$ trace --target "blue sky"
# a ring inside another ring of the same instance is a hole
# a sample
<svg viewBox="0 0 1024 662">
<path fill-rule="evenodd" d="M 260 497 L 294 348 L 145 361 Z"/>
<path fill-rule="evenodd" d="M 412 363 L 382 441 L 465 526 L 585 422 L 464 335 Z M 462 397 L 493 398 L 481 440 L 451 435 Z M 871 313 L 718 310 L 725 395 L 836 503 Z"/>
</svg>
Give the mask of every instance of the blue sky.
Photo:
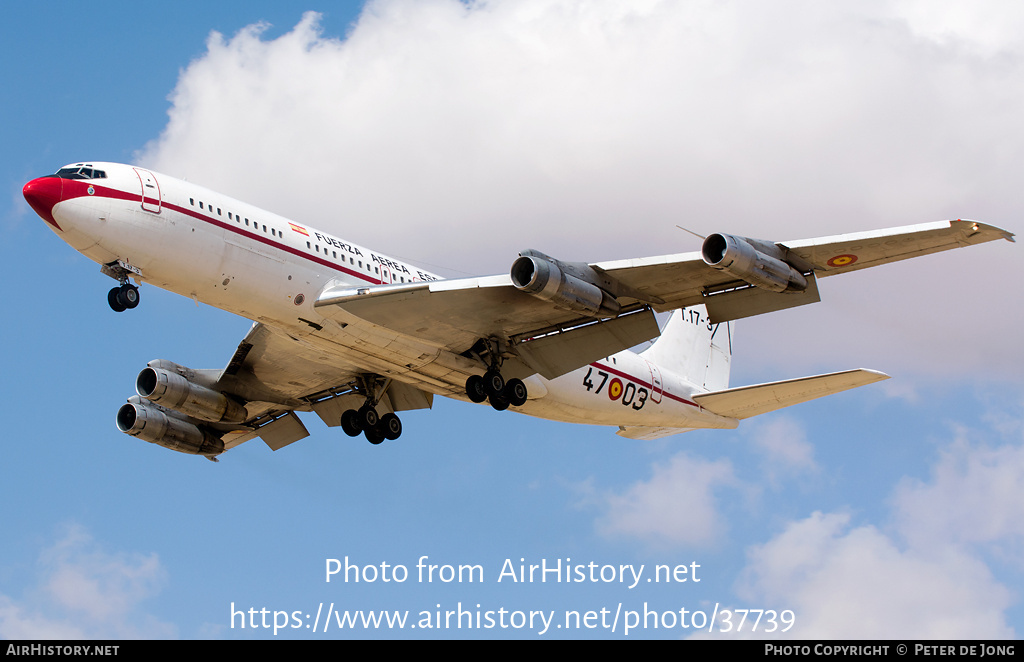
<svg viewBox="0 0 1024 662">
<path fill-rule="evenodd" d="M 0 465 L 0 636 L 9 638 L 624 637 L 623 630 L 556 628 L 312 631 L 232 628 L 230 607 L 313 614 L 319 608 L 421 612 L 453 609 L 566 610 L 792 609 L 795 637 L 1015 637 L 1021 632 L 1023 470 L 1019 247 L 1002 242 L 822 282 L 822 303 L 738 323 L 733 385 L 856 367 L 892 373 L 887 382 L 744 422 L 737 431 L 698 431 L 656 442 L 624 441 L 605 428 L 559 424 L 439 399 L 432 411 L 406 413 L 402 440 L 373 447 L 305 416 L 311 437 L 274 454 L 256 439 L 213 463 L 143 443 L 117 432 L 113 417 L 146 362 L 161 357 L 196 368 L 224 366 L 250 322 L 145 286 L 140 308 L 118 316 L 104 302 L 110 281 L 36 219 L 20 194 L 25 181 L 81 159 L 142 163 L 447 274 L 502 272 L 521 248 L 533 247 L 569 260 L 602 260 L 696 249 L 674 224 L 779 240 L 970 216 L 1020 233 L 1018 128 L 1024 97 L 1017 5 L 993 2 L 972 10 L 955 3 L 781 3 L 768 13 L 757 4 L 494 2 L 484 6 L 395 0 L 287 8 L 278 3 L 181 3 L 173 11 L 117 3 L 8 6 L 0 33 L 2 76 L 4 279 L 3 461 Z M 699 584 L 497 583 L 504 561 L 701 566 Z M 359 565 L 404 564 L 412 574 L 406 583 L 325 583 L 325 559 L 347 557 Z M 424 554 L 435 564 L 481 564 L 484 584 L 418 583 L 414 566 Z M 689 637 L 693 629 L 635 629 L 628 637 Z"/>
</svg>

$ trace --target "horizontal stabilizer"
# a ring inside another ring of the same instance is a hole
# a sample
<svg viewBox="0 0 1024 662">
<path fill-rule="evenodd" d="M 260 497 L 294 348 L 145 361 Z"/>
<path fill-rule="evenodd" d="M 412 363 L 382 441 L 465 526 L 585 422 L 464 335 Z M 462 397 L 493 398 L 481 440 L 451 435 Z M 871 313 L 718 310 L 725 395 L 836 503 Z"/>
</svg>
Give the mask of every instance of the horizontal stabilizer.
<svg viewBox="0 0 1024 662">
<path fill-rule="evenodd" d="M 676 428 L 656 427 L 634 426 L 620 426 L 616 434 L 623 437 L 636 440 L 651 441 L 678 434 L 689 431 L 694 428 Z"/>
<path fill-rule="evenodd" d="M 857 369 L 846 371 L 742 387 L 694 395 L 693 400 L 703 408 L 722 416 L 744 419 L 886 379 L 888 375 L 872 370 Z"/>
</svg>

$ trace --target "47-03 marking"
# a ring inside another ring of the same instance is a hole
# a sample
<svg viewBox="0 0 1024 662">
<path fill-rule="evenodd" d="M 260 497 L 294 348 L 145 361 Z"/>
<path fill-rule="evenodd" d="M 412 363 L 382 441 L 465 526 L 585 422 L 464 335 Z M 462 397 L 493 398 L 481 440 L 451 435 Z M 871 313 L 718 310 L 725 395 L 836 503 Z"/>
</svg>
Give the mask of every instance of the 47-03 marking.
<svg viewBox="0 0 1024 662">
<path fill-rule="evenodd" d="M 598 394 L 608 385 L 606 393 L 610 400 L 620 402 L 625 406 L 630 406 L 635 410 L 641 410 L 649 397 L 649 392 L 646 387 L 638 386 L 632 381 L 626 380 L 625 385 L 618 377 L 614 377 L 609 381 L 610 373 L 600 370 L 595 371 L 600 383 L 595 386 L 592 377 L 594 373 L 594 368 L 590 366 L 583 380 L 583 384 L 588 391 Z"/>
</svg>

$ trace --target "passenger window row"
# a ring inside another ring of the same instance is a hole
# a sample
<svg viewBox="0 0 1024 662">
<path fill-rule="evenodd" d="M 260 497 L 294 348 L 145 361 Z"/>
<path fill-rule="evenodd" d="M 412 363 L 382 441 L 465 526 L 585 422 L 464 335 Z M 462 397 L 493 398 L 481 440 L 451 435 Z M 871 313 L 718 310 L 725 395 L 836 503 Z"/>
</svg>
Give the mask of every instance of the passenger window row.
<svg viewBox="0 0 1024 662">
<path fill-rule="evenodd" d="M 257 231 L 268 233 L 268 226 L 241 216 L 228 210 L 227 214 L 228 220 L 233 220 L 241 226 L 244 222 L 245 227 L 250 227 Z M 190 198 L 190 205 L 208 213 L 212 215 L 223 216 L 223 210 L 210 204 Z M 348 261 L 353 266 L 358 265 L 358 269 L 363 269 L 368 273 L 380 275 L 380 268 L 367 261 L 364 268 L 363 261 L 349 256 Z M 320 245 L 307 241 L 307 249 L 318 253 L 322 252 L 324 256 L 332 256 L 335 260 L 339 259 L 336 250 L 329 250 L 326 246 L 321 250 Z M 284 239 L 283 233 L 270 226 L 269 235 Z M 399 281 L 403 283 L 407 281 L 404 276 L 400 276 Z M 344 255 L 340 259 L 342 263 L 346 262 Z"/>
<path fill-rule="evenodd" d="M 262 224 L 262 233 L 268 233 L 279 238 L 283 238 L 283 233 L 272 227 L 268 228 L 267 224 Z M 214 205 L 198 201 L 198 209 L 206 211 L 212 215 L 214 215 Z M 261 224 L 255 221 L 251 222 L 249 218 L 244 218 L 244 226 L 251 227 L 257 231 L 261 230 Z M 240 226 L 243 222 L 243 217 L 230 211 L 227 214 L 228 219 L 236 221 Z M 215 214 L 219 216 L 224 216 L 222 208 L 217 206 Z M 196 200 L 190 197 L 190 203 L 193 207 L 197 206 Z"/>
</svg>

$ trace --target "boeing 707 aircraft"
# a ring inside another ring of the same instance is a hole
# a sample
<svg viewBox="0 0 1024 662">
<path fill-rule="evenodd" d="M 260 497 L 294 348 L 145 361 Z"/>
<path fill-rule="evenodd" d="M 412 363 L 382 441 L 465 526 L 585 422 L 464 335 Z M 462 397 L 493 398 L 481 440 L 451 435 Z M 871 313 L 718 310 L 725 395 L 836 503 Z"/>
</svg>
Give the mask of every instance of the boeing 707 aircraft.
<svg viewBox="0 0 1024 662">
<path fill-rule="evenodd" d="M 376 444 L 402 435 L 400 412 L 431 407 L 435 394 L 554 420 L 612 426 L 625 438 L 653 439 L 697 428 L 736 428 L 739 420 L 887 378 L 883 373 L 861 369 L 729 389 L 733 320 L 819 301 L 818 278 L 1002 238 L 1013 242 L 1012 233 L 973 221 L 955 220 L 806 240 L 777 242 L 716 233 L 706 237 L 700 252 L 596 263 L 566 262 L 533 250 L 523 250 L 505 274 L 447 280 L 400 260 L 198 186 L 132 165 L 83 161 L 26 183 L 23 197 L 58 237 L 92 260 L 118 284 L 107 293 L 108 306 L 120 313 L 140 305 L 140 284 L 154 285 L 255 321 L 222 369 L 192 369 L 167 360 L 154 360 L 138 374 L 135 394 L 116 412 L 120 431 L 179 452 L 215 458 L 257 435 L 274 451 L 309 435 L 295 412 L 313 411 L 328 425 Z M 660 331 L 654 313 L 673 311 L 664 329 Z M 628 349 L 657 338 L 645 352 Z"/>
</svg>

